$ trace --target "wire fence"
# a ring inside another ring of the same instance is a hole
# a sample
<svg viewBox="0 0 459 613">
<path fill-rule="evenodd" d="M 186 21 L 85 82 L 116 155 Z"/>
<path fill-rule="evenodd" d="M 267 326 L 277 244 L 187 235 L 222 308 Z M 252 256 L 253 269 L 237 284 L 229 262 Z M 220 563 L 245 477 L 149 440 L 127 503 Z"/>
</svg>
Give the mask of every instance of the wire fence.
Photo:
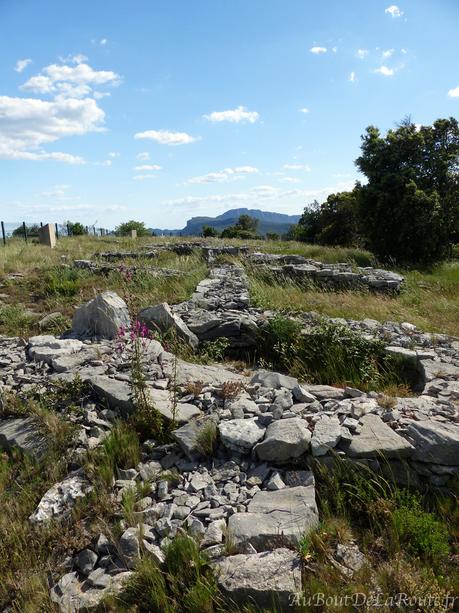
<svg viewBox="0 0 459 613">
<path fill-rule="evenodd" d="M 49 225 L 54 225 L 56 239 L 74 236 L 88 235 L 101 237 L 104 236 L 112 235 L 114 231 L 93 225 L 87 225 L 67 223 L 61 224 L 55 223 Z M 6 245 L 8 239 L 23 239 L 26 243 L 30 240 L 39 238 L 39 228 L 43 227 L 43 222 L 28 225 L 24 221 L 18 226 L 10 230 L 6 227 L 11 226 L 15 224 L 7 224 L 7 222 L 1 221 L 1 232 L 3 245 Z"/>
</svg>

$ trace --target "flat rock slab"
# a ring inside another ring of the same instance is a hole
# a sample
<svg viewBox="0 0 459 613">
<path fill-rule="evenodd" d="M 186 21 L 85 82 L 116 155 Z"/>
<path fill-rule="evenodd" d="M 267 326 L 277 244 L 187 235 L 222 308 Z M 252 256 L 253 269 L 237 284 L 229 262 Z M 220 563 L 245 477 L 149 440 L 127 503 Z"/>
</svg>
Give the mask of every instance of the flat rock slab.
<svg viewBox="0 0 459 613">
<path fill-rule="evenodd" d="M 97 395 L 102 399 L 107 401 L 109 407 L 113 410 L 118 410 L 122 416 L 126 416 L 132 413 L 134 409 L 130 384 L 127 382 L 114 379 L 104 375 L 88 376 L 86 379 L 92 386 Z"/>
<path fill-rule="evenodd" d="M 221 385 L 226 382 L 232 381 L 249 382 L 248 378 L 240 374 L 218 366 L 202 365 L 190 363 L 177 359 L 170 353 L 163 352 L 160 357 L 161 362 L 165 376 L 167 377 L 177 385 L 186 385 L 186 383 L 200 381 L 206 385 Z"/>
<path fill-rule="evenodd" d="M 37 424 L 37 420 L 32 417 L 26 417 L 24 418 L 13 418 L 0 421 L 0 448 L 7 451 L 18 450 L 23 453 L 28 454 L 38 460 L 42 459 L 46 452 L 47 446 L 46 438 L 40 431 Z"/>
<path fill-rule="evenodd" d="M 51 335 L 41 335 L 29 338 L 28 353 L 31 359 L 40 362 L 44 362 L 50 365 L 52 364 L 52 360 L 61 357 L 70 355 L 79 352 L 84 346 L 82 342 L 76 339 L 58 339 Z"/>
<path fill-rule="evenodd" d="M 290 418 L 273 421 L 267 428 L 264 440 L 256 445 L 255 450 L 258 456 L 262 460 L 282 463 L 291 459 L 300 457 L 308 449 L 311 438 L 311 434 L 305 421 L 299 418 Z"/>
<path fill-rule="evenodd" d="M 415 449 L 413 457 L 416 461 L 448 465 L 459 465 L 459 425 L 457 424 L 436 422 L 431 420 L 415 421 L 410 423 L 407 429 L 407 434 L 414 443 Z"/>
<path fill-rule="evenodd" d="M 360 420 L 362 427 L 360 434 L 353 435 L 347 454 L 351 457 L 360 458 L 371 458 L 381 456 L 398 459 L 410 457 L 413 453 L 414 449 L 410 443 L 398 434 L 382 421 L 380 417 L 374 414 L 368 414 L 363 416 Z"/>
<path fill-rule="evenodd" d="M 102 375 L 87 378 L 91 384 L 96 393 L 101 397 L 106 399 L 111 409 L 117 410 L 124 416 L 130 415 L 135 409 L 131 388 L 129 382 L 115 379 Z M 164 418 L 171 421 L 175 419 L 177 423 L 186 423 L 192 418 L 201 415 L 200 410 L 194 405 L 186 403 L 174 402 L 173 394 L 169 390 L 164 390 L 149 388 L 148 391 L 152 405 Z"/>
<path fill-rule="evenodd" d="M 223 593 L 232 601 L 241 605 L 254 603 L 259 607 L 274 611 L 287 611 L 291 602 L 292 594 L 300 593 L 302 588 L 300 560 L 295 552 L 284 548 L 280 548 L 273 551 L 247 555 L 242 554 L 225 557 L 216 564 L 218 575 L 218 584 Z"/>
<path fill-rule="evenodd" d="M 252 376 L 251 383 L 254 384 L 259 384 L 263 387 L 276 389 L 285 388 L 291 391 L 298 386 L 298 379 L 279 373 L 266 370 L 259 370 Z"/>
<path fill-rule="evenodd" d="M 249 504 L 247 513 L 235 513 L 229 518 L 228 527 L 230 537 L 236 548 L 240 550 L 246 543 L 250 543 L 257 551 L 265 551 L 284 546 L 296 547 L 301 537 L 308 533 L 319 524 L 314 485 L 300 486 L 273 491 L 261 491 L 256 494 Z"/>
<path fill-rule="evenodd" d="M 427 360 L 420 360 L 422 374 L 425 382 L 433 381 L 433 379 L 440 378 L 446 379 L 459 380 L 459 367 L 453 364 L 426 359 Z"/>
</svg>

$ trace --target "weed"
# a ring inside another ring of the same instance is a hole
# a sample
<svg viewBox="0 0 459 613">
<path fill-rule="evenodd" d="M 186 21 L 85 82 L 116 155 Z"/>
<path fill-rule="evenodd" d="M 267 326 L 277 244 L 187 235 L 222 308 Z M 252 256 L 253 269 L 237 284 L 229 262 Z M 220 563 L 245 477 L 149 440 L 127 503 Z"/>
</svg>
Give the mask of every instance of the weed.
<svg viewBox="0 0 459 613">
<path fill-rule="evenodd" d="M 216 423 L 213 420 L 209 419 L 199 429 L 196 440 L 196 447 L 199 453 L 205 456 L 212 457 L 217 443 L 218 431 Z"/>
<path fill-rule="evenodd" d="M 215 362 L 222 361 L 231 343 L 229 339 L 225 337 L 221 337 L 213 341 L 204 342 L 200 349 L 200 358 L 203 363 L 210 363 Z"/>
<path fill-rule="evenodd" d="M 56 267 L 56 268 L 49 270 L 45 279 L 44 291 L 45 295 L 54 296 L 72 297 L 78 293 L 80 286 L 80 279 L 82 275 L 82 272 L 72 268 L 64 267 Z"/>
<path fill-rule="evenodd" d="M 21 305 L 13 304 L 0 304 L 0 325 L 5 334 L 9 334 L 18 336 L 27 335 L 35 325 L 38 317 L 29 313 Z"/>
<path fill-rule="evenodd" d="M 190 382 L 192 381 L 188 382 L 187 382 L 185 386 L 185 390 L 186 394 L 190 394 L 194 396 L 195 397 L 199 396 L 201 394 L 204 387 L 204 383 L 202 381 L 198 381 Z"/>
</svg>

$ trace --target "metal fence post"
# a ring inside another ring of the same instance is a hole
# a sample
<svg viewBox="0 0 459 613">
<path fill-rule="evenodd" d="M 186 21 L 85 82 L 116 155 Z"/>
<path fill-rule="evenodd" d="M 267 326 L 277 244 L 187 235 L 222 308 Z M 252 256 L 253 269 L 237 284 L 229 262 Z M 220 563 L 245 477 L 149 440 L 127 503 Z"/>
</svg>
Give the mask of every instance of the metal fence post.
<svg viewBox="0 0 459 613">
<path fill-rule="evenodd" d="M 70 226 L 67 222 L 67 236 L 70 237 L 71 235 L 70 230 Z"/>
<path fill-rule="evenodd" d="M 2 233 L 3 243 L 6 247 L 6 237 L 4 223 L 2 220 L 1 225 Z"/>
<path fill-rule="evenodd" d="M 56 239 L 59 239 L 59 236 L 58 225 L 59 224 L 55 223 L 55 229 Z"/>
<path fill-rule="evenodd" d="M 26 223 L 24 221 L 23 223 L 23 230 L 24 238 L 26 243 L 28 242 L 27 231 Z"/>
</svg>

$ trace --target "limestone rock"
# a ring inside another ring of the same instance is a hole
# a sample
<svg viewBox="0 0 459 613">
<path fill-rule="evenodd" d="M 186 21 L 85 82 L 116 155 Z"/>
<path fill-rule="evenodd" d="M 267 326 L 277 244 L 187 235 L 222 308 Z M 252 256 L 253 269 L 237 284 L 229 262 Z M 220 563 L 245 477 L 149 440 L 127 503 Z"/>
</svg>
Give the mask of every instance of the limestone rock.
<svg viewBox="0 0 459 613">
<path fill-rule="evenodd" d="M 72 331 L 75 336 L 83 338 L 90 338 L 94 337 L 112 339 L 116 337 L 121 326 L 128 328 L 130 324 L 129 312 L 126 303 L 115 292 L 109 291 L 105 291 L 86 303 L 77 308 L 74 314 L 72 324 Z"/>
<path fill-rule="evenodd" d="M 267 550 L 287 545 L 292 547 L 296 546 L 300 538 L 316 527 L 319 521 L 314 486 L 300 486 L 281 489 L 277 491 L 260 491 L 255 494 L 248 506 L 248 513 L 235 513 L 229 518 L 228 530 L 233 543 L 239 550 L 247 541 L 258 551 Z"/>
<path fill-rule="evenodd" d="M 53 359 L 73 354 L 78 352 L 83 348 L 83 343 L 76 339 L 58 339 L 51 335 L 41 335 L 29 338 L 28 353 L 31 359 L 44 362 L 51 365 Z"/>
<path fill-rule="evenodd" d="M 409 442 L 394 431 L 382 421 L 380 417 L 374 414 L 366 414 L 361 419 L 362 429 L 359 435 L 353 435 L 347 454 L 352 457 L 361 458 L 370 458 L 377 457 L 381 455 L 387 458 L 403 458 L 410 457 L 414 450 Z"/>
<path fill-rule="evenodd" d="M 257 553 L 248 555 L 242 554 L 225 557 L 217 563 L 219 588 L 232 601 L 240 605 L 255 603 L 259 607 L 267 610 L 288 611 L 291 603 L 292 594 L 300 593 L 302 588 L 300 560 L 295 552 L 284 548 L 280 548 L 270 552 Z"/>
<path fill-rule="evenodd" d="M 255 449 L 258 456 L 261 460 L 277 462 L 281 463 L 293 458 L 298 458 L 307 450 L 311 438 L 311 434 L 304 420 L 299 418 L 291 418 L 274 421 L 268 426 L 264 440 L 256 445 Z"/>
<path fill-rule="evenodd" d="M 315 425 L 315 426 L 311 441 L 311 448 L 313 456 L 321 456 L 326 454 L 331 449 L 337 445 L 341 437 L 341 428 L 339 420 L 337 417 L 324 415 Z"/>
<path fill-rule="evenodd" d="M 242 453 L 248 453 L 257 442 L 264 436 L 265 428 L 259 424 L 258 419 L 234 419 L 236 420 L 221 421 L 218 427 L 222 443 L 229 449 Z"/>
<path fill-rule="evenodd" d="M 140 311 L 137 317 L 139 321 L 145 324 L 148 328 L 154 332 L 159 330 L 160 332 L 165 333 L 171 330 L 176 333 L 178 337 L 185 341 L 193 350 L 197 349 L 199 342 L 197 336 L 193 333 L 179 316 L 173 313 L 167 303 L 162 303 L 157 305 L 149 307 Z"/>
<path fill-rule="evenodd" d="M 36 421 L 33 417 L 26 417 L 24 418 L 13 418 L 0 421 L 0 449 L 8 451 L 15 449 L 28 454 L 38 460 L 42 459 L 46 452 L 47 444 L 46 439 L 40 431 Z"/>
<path fill-rule="evenodd" d="M 34 512 L 28 519 L 33 523 L 45 522 L 56 517 L 66 516 L 74 506 L 77 499 L 86 496 L 93 488 L 92 486 L 82 474 L 74 474 L 68 476 L 62 481 L 52 486 L 43 496 Z"/>
<path fill-rule="evenodd" d="M 414 442 L 415 450 L 412 458 L 421 462 L 429 462 L 434 464 L 459 465 L 459 425 L 455 424 L 441 423 L 428 420 L 422 421 L 414 421 L 410 423 L 407 429 L 407 435 Z"/>
</svg>

